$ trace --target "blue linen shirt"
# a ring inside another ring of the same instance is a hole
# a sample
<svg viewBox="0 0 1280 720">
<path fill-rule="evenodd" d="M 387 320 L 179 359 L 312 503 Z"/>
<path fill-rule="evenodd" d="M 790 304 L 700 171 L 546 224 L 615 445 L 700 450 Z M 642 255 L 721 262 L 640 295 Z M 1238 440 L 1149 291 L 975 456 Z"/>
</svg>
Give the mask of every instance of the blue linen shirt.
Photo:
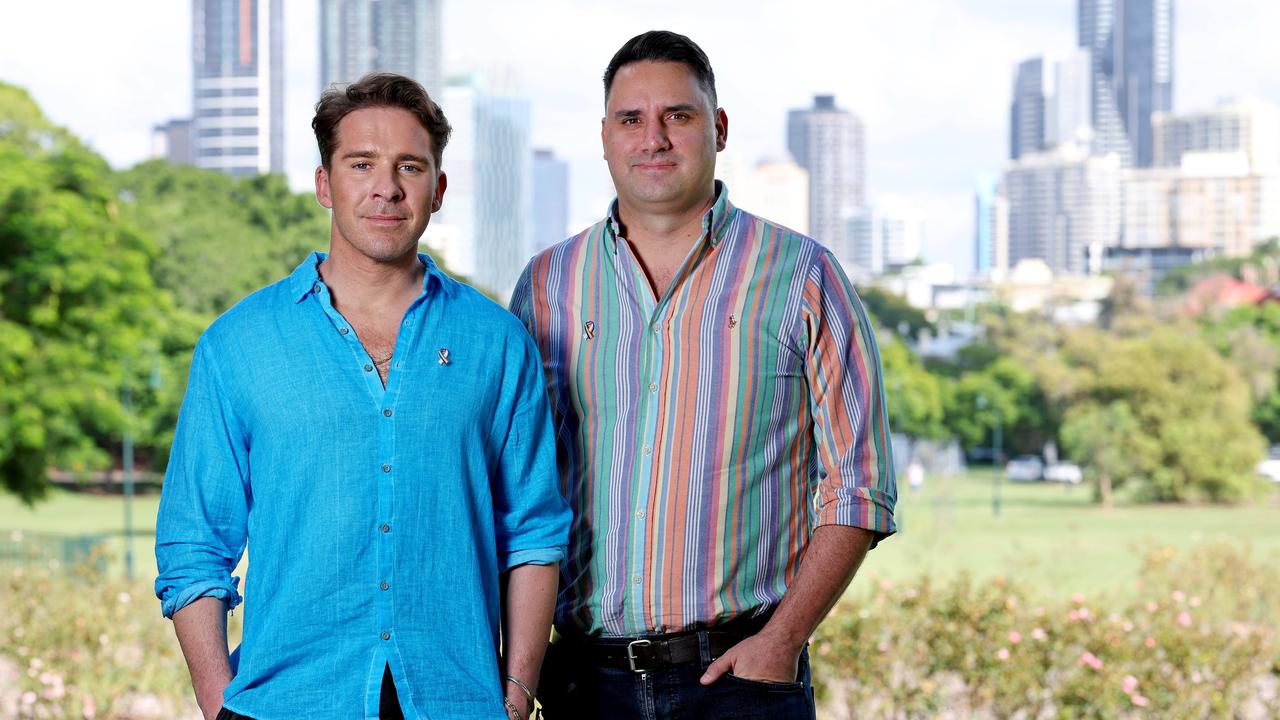
<svg viewBox="0 0 1280 720">
<path fill-rule="evenodd" d="M 521 564 L 553 564 L 563 559 L 571 514 L 558 486 L 554 440 L 538 351 L 517 319 L 476 291 L 448 277 L 424 254 L 424 289 L 403 316 L 385 389 L 355 331 L 335 308 L 316 268 L 325 255 L 315 252 L 288 277 L 251 295 L 214 322 L 198 341 L 167 469 L 156 527 L 157 592 L 166 618 L 203 595 L 222 598 L 233 608 L 241 599 L 231 573 L 248 545 L 243 639 L 224 706 L 259 720 L 377 718 L 383 668 L 389 665 L 407 718 L 505 718 L 496 658 L 499 640 L 499 573 Z"/>
</svg>

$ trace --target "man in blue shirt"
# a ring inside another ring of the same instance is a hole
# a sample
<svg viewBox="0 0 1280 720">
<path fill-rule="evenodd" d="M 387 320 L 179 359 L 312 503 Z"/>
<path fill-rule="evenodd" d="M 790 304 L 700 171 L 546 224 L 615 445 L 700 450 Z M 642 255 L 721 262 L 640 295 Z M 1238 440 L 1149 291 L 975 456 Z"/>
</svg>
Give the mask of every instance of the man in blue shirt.
<svg viewBox="0 0 1280 720">
<path fill-rule="evenodd" d="M 199 704 L 207 719 L 293 720 L 297 718 L 528 718 L 551 620 L 559 563 L 567 540 L 569 512 L 558 487 L 554 444 L 538 352 L 518 320 L 474 290 L 449 278 L 426 256 L 414 252 L 432 213 L 440 208 L 447 182 L 440 161 L 451 128 L 420 85 L 399 75 L 380 74 L 323 94 L 313 121 L 323 163 L 316 171 L 316 198 L 332 211 L 330 251 L 309 256 L 292 275 L 249 296 L 213 323 L 197 344 L 156 521 L 157 592 L 185 653 Z M 241 601 L 232 572 L 251 538 L 251 564 L 246 579 L 243 642 L 235 655 L 227 653 L 226 612 Z"/>
</svg>

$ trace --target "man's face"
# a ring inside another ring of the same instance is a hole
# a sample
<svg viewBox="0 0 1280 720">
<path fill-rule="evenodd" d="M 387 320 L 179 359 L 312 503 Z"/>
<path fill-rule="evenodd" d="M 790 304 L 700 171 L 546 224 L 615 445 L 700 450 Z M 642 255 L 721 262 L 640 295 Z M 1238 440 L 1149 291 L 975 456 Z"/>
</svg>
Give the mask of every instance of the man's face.
<svg viewBox="0 0 1280 720">
<path fill-rule="evenodd" d="M 628 209 L 659 212 L 683 211 L 704 202 L 714 185 L 715 154 L 724 148 L 727 135 L 727 118 L 723 111 L 713 107 L 709 96 L 700 86 L 692 70 L 682 63 L 642 61 L 625 65 L 616 72 L 606 105 L 606 115 L 602 121 L 602 138 L 605 156 L 621 204 Z"/>
<path fill-rule="evenodd" d="M 316 170 L 316 196 L 323 206 L 332 209 L 332 244 L 345 243 L 362 255 L 379 262 L 393 261 L 415 251 L 432 213 L 439 209 L 446 186 L 446 177 L 435 164 L 429 132 L 412 113 L 402 108 L 378 107 L 356 110 L 346 115 L 338 124 L 336 145 L 328 169 L 321 167 Z"/>
</svg>

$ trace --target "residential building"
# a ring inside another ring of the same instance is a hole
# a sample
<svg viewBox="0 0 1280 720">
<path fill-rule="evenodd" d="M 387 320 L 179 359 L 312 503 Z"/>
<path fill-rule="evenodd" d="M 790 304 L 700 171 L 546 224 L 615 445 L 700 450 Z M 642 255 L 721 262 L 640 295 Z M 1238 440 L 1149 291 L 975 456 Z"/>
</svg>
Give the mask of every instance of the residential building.
<svg viewBox="0 0 1280 720">
<path fill-rule="evenodd" d="M 195 165 L 235 175 L 247 175 L 284 171 L 283 109 L 284 105 L 284 49 L 283 0 L 192 0 L 193 47 L 193 96 L 192 141 Z"/>
<path fill-rule="evenodd" d="M 320 81 L 322 90 L 332 84 L 348 84 L 373 71 L 393 72 L 413 78 L 425 86 L 434 97 L 443 91 L 441 27 L 442 0 L 320 0 Z"/>
<path fill-rule="evenodd" d="M 171 165 L 193 165 L 195 161 L 195 152 L 192 134 L 193 121 L 189 118 L 183 119 L 172 119 L 166 123 L 153 126 L 151 157 L 166 159 Z"/>
<path fill-rule="evenodd" d="M 1018 64 L 1015 75 L 1010 113 L 1010 159 L 1017 160 L 1023 153 L 1038 152 L 1044 149 L 1046 141 L 1045 124 L 1045 90 L 1042 58 L 1034 57 Z"/>
<path fill-rule="evenodd" d="M 810 234 L 833 250 L 838 257 L 848 257 L 852 254 L 847 231 L 848 220 L 865 204 L 866 184 L 866 142 L 864 124 L 858 116 L 836 106 L 833 95 L 817 95 L 811 108 L 791 110 L 788 117 L 788 149 L 798 165 L 809 173 L 808 221 Z"/>
<path fill-rule="evenodd" d="M 1254 99 L 1225 100 L 1209 110 L 1182 114 L 1156 113 L 1152 118 L 1154 141 L 1155 165 L 1161 167 L 1180 167 L 1183 154 L 1189 152 L 1244 152 L 1251 168 L 1266 172 L 1273 171 L 1280 167 L 1280 107 L 1272 103 Z"/>
<path fill-rule="evenodd" d="M 538 252 L 569 237 L 569 166 L 567 162 L 556 157 L 552 150 L 535 148 L 532 161 L 532 194 L 533 252 Z"/>
</svg>

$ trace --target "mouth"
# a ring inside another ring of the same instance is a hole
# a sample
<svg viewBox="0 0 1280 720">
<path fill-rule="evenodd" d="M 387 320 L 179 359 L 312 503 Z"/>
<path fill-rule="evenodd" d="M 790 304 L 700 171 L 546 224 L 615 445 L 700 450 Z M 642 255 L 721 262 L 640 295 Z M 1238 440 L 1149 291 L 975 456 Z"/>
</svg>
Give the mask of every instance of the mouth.
<svg viewBox="0 0 1280 720">
<path fill-rule="evenodd" d="M 404 217 L 392 215 L 371 215 L 365 216 L 365 220 L 374 225 L 381 226 L 394 226 L 406 220 Z"/>
<path fill-rule="evenodd" d="M 662 171 L 672 169 L 676 167 L 676 163 L 668 161 L 650 161 L 637 163 L 633 167 L 643 171 Z"/>
</svg>

